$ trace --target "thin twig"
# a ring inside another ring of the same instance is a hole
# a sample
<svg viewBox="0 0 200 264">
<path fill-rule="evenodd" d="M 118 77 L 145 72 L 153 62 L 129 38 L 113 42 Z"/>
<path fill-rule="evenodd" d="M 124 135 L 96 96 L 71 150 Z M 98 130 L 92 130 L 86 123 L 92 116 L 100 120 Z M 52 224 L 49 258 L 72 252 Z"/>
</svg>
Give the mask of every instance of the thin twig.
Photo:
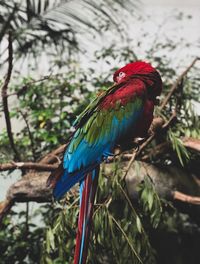
<svg viewBox="0 0 200 264">
<path fill-rule="evenodd" d="M 147 145 L 154 139 L 158 132 L 156 131 L 158 130 L 155 130 L 152 135 L 148 137 L 138 149 L 139 150 L 134 150 L 134 151 L 126 169 L 125 168 L 125 173 L 123 177 L 123 179 L 125 179 L 127 175 L 127 174 L 131 167 L 133 163 L 136 158 L 137 157 L 138 157 Z M 174 120 L 174 119 L 176 116 L 175 112 L 173 112 L 170 118 L 162 125 L 161 130 L 166 130 L 171 124 Z"/>
<path fill-rule="evenodd" d="M 169 92 L 163 101 L 160 107 L 160 110 L 163 110 L 166 105 L 170 99 L 173 94 L 176 90 L 183 78 L 190 70 L 199 59 L 200 61 L 200 58 L 196 57 L 198 58 L 195 58 L 192 62 L 183 72 L 178 78 L 174 84 L 172 86 Z"/>
<path fill-rule="evenodd" d="M 1 91 L 3 107 L 6 125 L 7 132 L 10 144 L 11 147 L 14 153 L 14 160 L 20 160 L 20 156 L 16 148 L 14 141 L 11 124 L 7 97 L 8 84 L 9 84 L 11 78 L 13 63 L 12 65 L 13 59 L 13 55 L 12 38 L 11 34 L 9 31 L 8 42 L 8 70 L 7 75 L 5 79 L 4 83 L 2 87 L 2 91 Z"/>
<path fill-rule="evenodd" d="M 26 202 L 26 216 L 25 214 L 26 220 L 25 225 L 26 229 L 24 233 L 24 236 L 26 240 L 29 232 L 29 202 Z"/>
<path fill-rule="evenodd" d="M 138 149 L 139 150 L 134 150 L 132 154 L 132 156 L 125 170 L 124 177 L 123 175 L 123 179 L 124 181 L 126 177 L 128 173 L 128 172 L 130 169 L 133 163 L 136 158 L 149 143 L 154 139 L 155 135 L 155 133 L 153 134 L 148 138 L 147 139 Z"/>
<path fill-rule="evenodd" d="M 177 115 L 176 111 L 173 111 L 168 121 L 166 122 L 165 123 L 162 127 L 164 129 L 168 129 L 171 124 L 172 124 L 175 119 L 176 119 Z"/>
<path fill-rule="evenodd" d="M 26 125 L 30 141 L 31 144 L 30 144 L 32 152 L 32 155 L 35 162 L 36 160 L 36 154 L 35 150 L 34 141 L 30 128 L 29 123 L 27 119 L 25 114 L 20 110 L 19 111 L 20 113 L 23 118 Z"/>
<path fill-rule="evenodd" d="M 170 147 L 170 143 L 168 142 L 161 142 L 163 143 L 159 144 L 152 149 L 146 154 L 142 156 L 140 160 L 142 161 L 146 161 L 146 162 L 152 159 L 153 158 L 155 159 L 157 157 L 161 157 L 161 155 L 167 151 L 169 151 Z"/>
<path fill-rule="evenodd" d="M 109 215 L 111 219 L 122 233 L 124 237 L 128 243 L 128 244 L 136 257 L 138 259 L 139 263 L 142 263 L 143 264 L 143 262 L 137 252 L 133 246 L 133 245 L 128 238 L 128 237 L 121 226 L 114 217 L 110 214 L 111 215 Z"/>
<path fill-rule="evenodd" d="M 50 79 L 53 78 L 64 75 L 65 74 L 67 73 L 60 73 L 54 74 L 50 73 L 50 74 L 43 77 L 39 79 L 30 81 L 31 82 L 28 82 L 24 85 L 17 91 L 6 95 L 4 96 L 8 97 L 16 95 L 19 96 L 25 93 L 26 93 L 27 89 L 28 91 L 29 86 L 33 85 L 33 84 L 45 81 Z"/>
</svg>

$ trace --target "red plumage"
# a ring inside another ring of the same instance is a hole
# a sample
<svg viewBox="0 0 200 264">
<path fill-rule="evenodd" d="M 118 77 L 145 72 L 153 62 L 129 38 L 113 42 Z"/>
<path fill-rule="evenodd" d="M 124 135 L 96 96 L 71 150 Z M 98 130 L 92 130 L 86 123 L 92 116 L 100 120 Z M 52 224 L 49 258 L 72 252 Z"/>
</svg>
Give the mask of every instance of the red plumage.
<svg viewBox="0 0 200 264">
<path fill-rule="evenodd" d="M 119 69 L 114 73 L 113 78 L 114 82 L 118 83 L 122 82 L 126 80 L 132 76 L 139 79 L 143 81 L 149 86 L 150 86 L 151 91 L 150 91 L 155 97 L 160 95 L 162 90 L 162 81 L 160 75 L 157 70 L 148 63 L 141 61 L 136 61 L 138 62 L 134 62 L 130 63 L 123 67 Z M 120 73 L 124 73 L 125 75 L 121 77 L 120 78 Z"/>
<path fill-rule="evenodd" d="M 116 103 L 120 103 L 120 105 L 125 105 L 133 99 L 131 98 L 138 97 L 143 97 L 145 93 L 146 88 L 145 88 L 144 84 L 141 80 L 137 79 L 133 79 L 132 81 L 131 79 L 127 81 L 129 83 L 126 83 L 126 89 L 124 89 L 123 85 L 122 87 L 118 89 L 115 93 L 108 95 L 100 106 L 101 109 L 104 110 L 114 109 L 116 105 Z"/>
<path fill-rule="evenodd" d="M 84 182 L 84 186 L 82 194 L 81 205 L 78 222 L 78 227 L 76 239 L 76 244 L 74 256 L 74 264 L 80 264 L 78 263 L 85 264 L 86 262 L 89 243 L 89 238 L 91 227 L 92 218 L 94 201 L 98 182 L 99 170 L 99 165 L 95 170 L 95 177 L 90 172 L 87 176 Z M 84 224 L 86 226 L 85 228 L 84 239 L 83 236 Z M 81 249 L 82 245 L 84 247 Z"/>
</svg>

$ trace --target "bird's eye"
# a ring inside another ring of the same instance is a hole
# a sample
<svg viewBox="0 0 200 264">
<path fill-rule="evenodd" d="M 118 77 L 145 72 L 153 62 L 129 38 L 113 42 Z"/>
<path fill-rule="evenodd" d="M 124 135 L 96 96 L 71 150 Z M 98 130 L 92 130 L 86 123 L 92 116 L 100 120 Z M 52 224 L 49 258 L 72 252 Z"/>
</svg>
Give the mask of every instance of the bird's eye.
<svg viewBox="0 0 200 264">
<path fill-rule="evenodd" d="M 120 72 L 118 76 L 121 78 L 125 77 L 126 74 L 124 72 Z"/>
</svg>

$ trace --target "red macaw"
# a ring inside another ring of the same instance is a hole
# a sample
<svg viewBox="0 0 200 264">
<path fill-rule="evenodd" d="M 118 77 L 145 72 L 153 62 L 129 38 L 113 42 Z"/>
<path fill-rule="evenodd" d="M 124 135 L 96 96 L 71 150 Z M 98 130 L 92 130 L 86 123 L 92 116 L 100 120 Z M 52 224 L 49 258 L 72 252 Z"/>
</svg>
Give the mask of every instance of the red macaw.
<svg viewBox="0 0 200 264">
<path fill-rule="evenodd" d="M 128 64 L 114 73 L 113 78 L 115 84 L 106 91 L 101 94 L 79 115 L 74 124 L 75 130 L 67 147 L 64 154 L 63 163 L 54 176 L 49 178 L 48 184 L 54 187 L 53 193 L 55 198 L 60 199 L 75 183 L 80 182 L 80 208 L 74 260 L 74 264 L 83 264 L 86 262 L 90 228 L 92 215 L 92 211 L 98 182 L 99 168 L 101 162 L 112 154 L 113 149 L 116 144 L 122 144 L 136 137 L 143 137 L 146 135 L 153 118 L 153 114 L 156 97 L 160 95 L 162 88 L 162 81 L 159 73 L 149 63 L 138 61 Z"/>
</svg>

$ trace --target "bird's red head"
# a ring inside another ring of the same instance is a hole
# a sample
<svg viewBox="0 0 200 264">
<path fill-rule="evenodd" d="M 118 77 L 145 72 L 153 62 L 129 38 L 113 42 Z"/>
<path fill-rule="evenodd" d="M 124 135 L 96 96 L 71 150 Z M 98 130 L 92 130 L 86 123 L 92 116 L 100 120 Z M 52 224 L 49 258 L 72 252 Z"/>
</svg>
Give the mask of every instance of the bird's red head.
<svg viewBox="0 0 200 264">
<path fill-rule="evenodd" d="M 114 73 L 113 78 L 114 82 L 119 83 L 128 79 L 132 76 L 134 77 L 134 75 L 143 80 L 148 84 L 148 89 L 150 94 L 151 93 L 153 97 L 159 96 L 162 90 L 162 81 L 160 75 L 157 70 L 148 63 L 141 61 L 137 61 L 128 64 L 125 66 L 119 69 Z"/>
</svg>

